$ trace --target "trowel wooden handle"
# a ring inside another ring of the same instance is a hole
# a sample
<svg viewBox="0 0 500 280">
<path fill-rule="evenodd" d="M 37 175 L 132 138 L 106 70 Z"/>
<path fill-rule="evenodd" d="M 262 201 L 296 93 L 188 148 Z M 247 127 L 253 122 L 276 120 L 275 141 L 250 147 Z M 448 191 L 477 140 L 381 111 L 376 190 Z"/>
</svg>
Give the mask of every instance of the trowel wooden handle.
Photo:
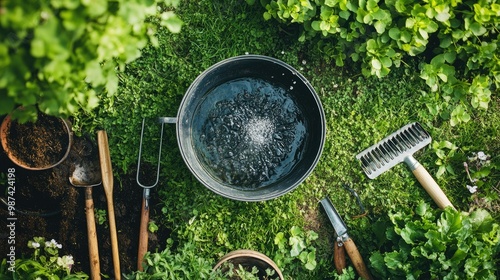
<svg viewBox="0 0 500 280">
<path fill-rule="evenodd" d="M 342 274 L 343 273 L 343 269 L 346 268 L 346 264 L 345 247 L 343 246 L 339 246 L 338 241 L 335 241 L 334 246 L 334 263 L 338 274 Z"/>
<path fill-rule="evenodd" d="M 455 209 L 453 205 L 439 186 L 425 168 L 421 164 L 412 171 L 415 176 L 420 183 L 431 197 L 438 206 L 442 209 L 446 208 L 446 207 L 450 206 Z"/>
<path fill-rule="evenodd" d="M 103 187 L 106 195 L 108 211 L 108 216 L 111 242 L 114 272 L 115 280 L 120 280 L 121 278 L 120 265 L 118 243 L 116 227 L 114 208 L 113 195 L 113 175 L 110 156 L 109 149 L 108 139 L 106 131 L 101 130 L 97 132 L 97 137 L 99 152 L 99 156 L 101 168 L 102 182 Z"/>
<path fill-rule="evenodd" d="M 355 244 L 352 240 L 351 238 L 350 238 L 345 241 L 344 242 L 345 249 L 350 258 L 352 263 L 361 278 L 365 279 L 369 279 L 369 280 L 373 279 L 368 270 Z"/>
<path fill-rule="evenodd" d="M 97 237 L 95 220 L 94 211 L 94 204 L 92 196 L 92 187 L 85 187 L 85 202 L 86 206 L 85 209 L 87 224 L 88 243 L 90 266 L 90 276 L 92 280 L 101 280 L 100 271 L 100 263 L 98 249 L 98 244 Z"/>
<path fill-rule="evenodd" d="M 139 239 L 138 256 L 137 267 L 139 271 L 143 271 L 143 260 L 144 256 L 148 250 L 148 233 L 149 211 L 149 206 L 146 210 L 146 199 L 147 198 L 143 197 L 141 209 L 141 217 L 140 224 Z"/>
</svg>

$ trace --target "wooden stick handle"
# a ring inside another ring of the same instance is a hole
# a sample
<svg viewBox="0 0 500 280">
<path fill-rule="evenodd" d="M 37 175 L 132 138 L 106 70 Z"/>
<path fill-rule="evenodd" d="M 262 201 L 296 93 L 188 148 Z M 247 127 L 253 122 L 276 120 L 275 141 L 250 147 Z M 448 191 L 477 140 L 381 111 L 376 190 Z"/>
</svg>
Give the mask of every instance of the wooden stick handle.
<svg viewBox="0 0 500 280">
<path fill-rule="evenodd" d="M 365 279 L 369 279 L 369 280 L 373 279 L 368 270 L 355 244 L 352 240 L 351 238 L 350 238 L 345 241 L 344 242 L 345 249 L 350 258 L 352 263 L 361 278 Z"/>
<path fill-rule="evenodd" d="M 142 201 L 141 212 L 140 228 L 139 235 L 138 259 L 137 263 L 137 267 L 139 271 L 143 271 L 143 260 L 144 256 L 148 250 L 148 232 L 149 212 L 149 208 L 150 207 L 146 208 L 146 197 L 143 197 Z"/>
<path fill-rule="evenodd" d="M 335 241 L 334 246 L 334 263 L 338 274 L 342 274 L 343 273 L 343 269 L 346 268 L 346 261 L 345 250 L 344 246 L 339 246 L 338 241 Z"/>
<path fill-rule="evenodd" d="M 107 198 L 113 195 L 113 186 L 114 188 L 113 175 L 111 161 L 109 149 L 108 139 L 106 131 L 101 130 L 97 132 L 97 139 L 98 143 L 100 164 L 101 166 L 102 184 Z"/>
<path fill-rule="evenodd" d="M 98 249 L 98 242 L 97 237 L 95 220 L 94 211 L 94 204 L 92 196 L 92 187 L 85 187 L 85 209 L 87 224 L 88 239 L 88 243 L 90 266 L 90 276 L 92 280 L 101 280 L 100 269 L 100 263 Z"/>
<path fill-rule="evenodd" d="M 113 202 L 111 197 L 111 201 L 108 201 L 108 213 L 110 232 L 111 241 L 112 253 L 113 260 L 114 274 L 115 272 L 114 278 L 116 280 L 121 280 L 120 263 L 119 254 L 118 243 L 116 226 L 114 208 Z"/>
<path fill-rule="evenodd" d="M 108 139 L 106 131 L 102 130 L 97 132 L 97 136 L 99 152 L 99 156 L 101 168 L 102 182 L 104 190 L 106 195 L 108 211 L 108 216 L 110 231 L 114 272 L 114 279 L 119 280 L 121 279 L 119 252 L 115 218 L 113 196 L 113 175 L 109 149 Z"/>
<path fill-rule="evenodd" d="M 412 171 L 415 176 L 420 183 L 431 197 L 438 206 L 442 209 L 446 208 L 446 207 L 450 206 L 455 209 L 453 205 L 439 186 L 425 168 L 421 164 Z"/>
</svg>

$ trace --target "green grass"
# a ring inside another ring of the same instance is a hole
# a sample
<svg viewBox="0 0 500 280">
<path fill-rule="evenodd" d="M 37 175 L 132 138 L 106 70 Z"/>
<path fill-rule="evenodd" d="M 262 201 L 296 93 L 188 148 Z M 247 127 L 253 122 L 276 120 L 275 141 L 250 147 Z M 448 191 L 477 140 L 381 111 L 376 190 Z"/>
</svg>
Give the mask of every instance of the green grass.
<svg viewBox="0 0 500 280">
<path fill-rule="evenodd" d="M 420 92 L 428 90 L 413 68 L 401 68 L 382 79 L 362 77 L 355 67 L 337 68 L 319 52 L 315 51 L 315 42 L 299 43 L 293 27 L 283 27 L 272 21 L 264 22 L 260 5 L 248 6 L 242 1 L 184 1 L 176 12 L 186 24 L 180 34 L 171 34 L 164 30 L 159 33 L 160 46 L 156 48 L 148 47 L 141 58 L 127 67 L 126 72 L 121 75 L 119 93 L 113 97 L 102 96 L 102 105 L 94 112 L 82 113 L 76 117 L 75 128 L 81 133 L 92 131 L 96 128 L 104 128 L 108 131 L 113 163 L 117 174 L 127 174 L 135 168 L 139 143 L 140 124 L 143 118 L 148 118 L 144 153 L 148 162 L 155 163 L 159 126 L 154 125 L 153 118 L 161 116 L 175 116 L 185 91 L 198 74 L 215 63 L 226 58 L 247 53 L 267 55 L 283 60 L 297 69 L 310 81 L 320 97 L 325 111 L 327 127 L 325 147 L 319 163 L 313 173 L 294 191 L 271 201 L 252 203 L 233 201 L 214 194 L 199 183 L 185 166 L 178 148 L 174 125 L 165 125 L 165 137 L 163 146 L 161 183 L 153 192 L 161 198 L 164 220 L 156 222 L 161 227 L 170 227 L 174 244 L 193 242 L 200 257 L 215 259 L 232 250 L 244 248 L 260 251 L 273 258 L 279 251 L 273 240 L 279 232 L 287 233 L 294 225 L 319 232 L 319 239 L 315 241 L 317 266 L 313 272 L 308 270 L 296 259 L 282 268 L 288 279 L 324 279 L 335 275 L 332 257 L 333 230 L 319 209 L 319 200 L 328 194 L 348 225 L 351 234 L 366 261 L 370 253 L 379 248 L 372 227 L 377 218 L 386 216 L 389 211 L 413 208 L 421 201 L 432 202 L 423 189 L 403 164 L 396 166 L 374 180 L 367 179 L 355 158 L 356 154 L 408 123 L 418 121 L 429 131 L 435 141 L 449 141 L 458 146 L 457 153 L 446 162 L 454 168 L 455 174 L 446 173 L 437 180 L 456 208 L 466 211 L 480 203 L 499 220 L 498 189 L 500 158 L 500 100 L 494 95 L 489 110 L 473 112 L 472 121 L 452 128 L 449 122 L 429 113 L 425 103 L 431 100 Z M 472 152 L 490 153 L 492 164 L 496 166 L 486 178 L 484 186 L 476 195 L 471 195 L 465 187 L 468 180 L 462 164 Z M 437 173 L 437 156 L 430 145 L 414 156 L 433 174 Z M 367 217 L 353 218 L 360 213 L 354 197 L 342 185 L 346 183 L 356 190 L 368 211 Z"/>
</svg>

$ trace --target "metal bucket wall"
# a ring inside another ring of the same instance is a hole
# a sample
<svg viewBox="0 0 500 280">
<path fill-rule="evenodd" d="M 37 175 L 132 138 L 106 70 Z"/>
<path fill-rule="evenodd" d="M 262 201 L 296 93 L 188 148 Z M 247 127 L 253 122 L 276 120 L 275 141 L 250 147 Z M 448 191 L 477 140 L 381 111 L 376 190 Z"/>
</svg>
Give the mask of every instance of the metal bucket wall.
<svg viewBox="0 0 500 280">
<path fill-rule="evenodd" d="M 232 199 L 246 201 L 260 201 L 275 198 L 292 190 L 307 178 L 318 162 L 324 145 L 325 131 L 324 113 L 319 98 L 310 83 L 295 69 L 283 62 L 270 57 L 254 55 L 245 55 L 224 60 L 214 65 L 198 76 L 188 89 L 179 109 L 177 120 L 177 139 L 184 160 L 191 171 L 200 182 L 215 193 Z"/>
</svg>

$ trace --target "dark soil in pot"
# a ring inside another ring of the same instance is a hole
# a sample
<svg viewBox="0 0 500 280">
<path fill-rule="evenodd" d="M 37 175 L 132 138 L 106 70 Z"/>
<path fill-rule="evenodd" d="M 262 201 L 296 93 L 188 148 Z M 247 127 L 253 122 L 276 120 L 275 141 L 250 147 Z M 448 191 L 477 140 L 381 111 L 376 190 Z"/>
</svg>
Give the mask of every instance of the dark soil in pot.
<svg viewBox="0 0 500 280">
<path fill-rule="evenodd" d="M 28 168 L 43 169 L 51 167 L 58 163 L 66 156 L 70 142 L 69 132 L 67 124 L 62 119 L 50 116 L 40 113 L 36 122 L 19 123 L 7 117 L 8 121 L 3 128 L 4 137 L 6 138 L 2 144 L 8 149 L 9 157 L 15 160 L 18 165 Z"/>
<path fill-rule="evenodd" d="M 49 240 L 54 239 L 63 246 L 60 251 L 60 255 L 68 254 L 73 256 L 75 260 L 74 271 L 83 271 L 88 274 L 90 270 L 87 240 L 87 233 L 85 212 L 84 189 L 72 187 L 68 180 L 75 163 L 82 161 L 87 155 L 89 144 L 93 152 L 97 153 L 97 148 L 89 138 L 82 138 L 74 137 L 74 143 L 68 157 L 64 162 L 53 168 L 47 170 L 37 171 L 23 169 L 12 163 L 3 150 L 0 150 L 0 172 L 6 174 L 9 168 L 15 168 L 15 199 L 16 205 L 15 238 L 16 258 L 29 257 L 33 250 L 27 247 L 28 241 L 37 236 L 42 236 Z M 121 273 L 129 273 L 136 270 L 140 213 L 142 190 L 135 182 L 135 170 L 131 170 L 129 174 L 115 178 L 114 195 L 114 204 L 120 254 Z M 101 267 L 101 272 L 113 279 L 113 262 L 111 252 L 111 243 L 108 225 L 107 221 L 101 225 L 97 224 L 97 234 Z M 0 203 L 0 252 L 9 252 L 7 218 L 10 217 L 6 206 Z M 162 250 L 170 233 L 169 228 L 161 227 L 159 231 L 149 236 L 149 251 Z M 93 193 L 95 209 L 107 210 L 106 199 L 102 185 L 93 188 Z M 152 196 L 151 220 L 159 221 L 162 214 L 157 196 Z M 155 176 L 154 168 L 150 168 L 150 173 L 147 164 L 144 168 L 144 176 Z M 3 182 L 0 188 L 0 198 L 6 200 L 6 186 Z M 0 260 L 6 257 L 0 255 Z"/>
</svg>

